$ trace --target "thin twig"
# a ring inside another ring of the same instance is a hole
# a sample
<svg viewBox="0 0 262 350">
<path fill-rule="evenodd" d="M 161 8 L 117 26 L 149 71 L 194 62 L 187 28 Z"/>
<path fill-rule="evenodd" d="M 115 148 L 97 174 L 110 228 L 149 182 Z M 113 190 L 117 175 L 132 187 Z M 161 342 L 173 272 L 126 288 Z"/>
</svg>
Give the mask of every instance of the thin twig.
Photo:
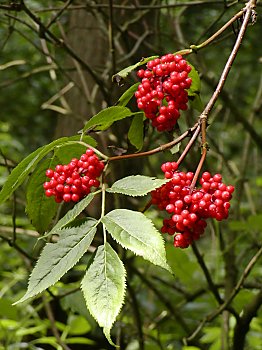
<svg viewBox="0 0 262 350">
<path fill-rule="evenodd" d="M 177 138 L 174 140 L 149 151 L 141 152 L 140 153 L 126 154 L 119 156 L 115 156 L 107 158 L 109 162 L 112 161 L 127 159 L 133 158 L 137 158 L 141 157 L 148 156 L 158 153 L 171 148 L 193 133 L 195 131 L 194 135 L 200 132 L 200 128 L 197 122 L 193 127 L 189 129 Z"/>
<path fill-rule="evenodd" d="M 42 298 L 43 300 L 46 313 L 46 314 L 50 322 L 52 332 L 56 339 L 58 344 L 62 347 L 63 350 L 71 350 L 71 348 L 66 345 L 62 340 L 58 330 L 55 323 L 56 323 L 56 321 L 54 317 L 53 311 L 50 304 L 47 300 L 46 296 L 44 294 Z"/>
<path fill-rule="evenodd" d="M 213 312 L 208 315 L 204 318 L 196 329 L 186 340 L 186 341 L 190 341 L 194 339 L 199 333 L 207 322 L 211 322 L 213 320 L 225 310 L 226 310 L 228 306 L 235 297 L 240 291 L 242 287 L 245 280 L 246 279 L 256 263 L 258 261 L 262 254 L 262 246 L 252 258 L 248 264 L 240 277 L 238 282 L 235 287 L 226 301 L 222 304 Z"/>
</svg>

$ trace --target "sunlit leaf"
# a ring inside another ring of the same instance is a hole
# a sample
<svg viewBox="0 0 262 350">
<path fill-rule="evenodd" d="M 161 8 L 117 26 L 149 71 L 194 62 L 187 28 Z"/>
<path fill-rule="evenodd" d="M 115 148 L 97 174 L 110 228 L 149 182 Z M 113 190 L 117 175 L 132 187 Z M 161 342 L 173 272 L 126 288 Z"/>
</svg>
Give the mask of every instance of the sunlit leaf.
<svg viewBox="0 0 262 350">
<path fill-rule="evenodd" d="M 107 230 L 115 240 L 125 248 L 128 249 L 152 263 L 165 269 L 172 273 L 171 268 L 167 265 L 164 243 L 162 236 L 156 229 L 150 219 L 149 219 L 142 213 L 125 209 L 117 209 L 110 212 L 101 219 Z"/>
<path fill-rule="evenodd" d="M 133 175 L 121 179 L 115 182 L 111 187 L 107 189 L 108 192 L 126 194 L 124 195 L 135 196 L 143 196 L 155 189 L 161 187 L 161 186 L 171 180 L 166 179 L 157 179 L 153 177 L 144 176 L 140 175 Z"/>
<path fill-rule="evenodd" d="M 40 293 L 54 284 L 70 269 L 74 266 L 87 250 L 91 243 L 96 232 L 96 227 L 97 221 L 93 219 L 90 219 L 80 226 L 67 228 L 55 232 L 60 235 L 57 243 L 47 243 L 42 252 L 33 270 L 29 279 L 28 288 L 26 294 L 18 301 L 14 304 L 20 303 Z"/>
<path fill-rule="evenodd" d="M 105 335 L 110 343 L 113 344 L 110 335 L 110 331 L 121 309 L 124 300 L 125 290 L 125 274 L 126 274 L 123 263 L 115 252 L 107 242 L 105 245 L 99 246 L 93 261 L 89 267 L 81 283 L 81 287 L 86 301 L 87 306 L 91 314 L 97 321 L 100 327 L 102 327 Z"/>
</svg>

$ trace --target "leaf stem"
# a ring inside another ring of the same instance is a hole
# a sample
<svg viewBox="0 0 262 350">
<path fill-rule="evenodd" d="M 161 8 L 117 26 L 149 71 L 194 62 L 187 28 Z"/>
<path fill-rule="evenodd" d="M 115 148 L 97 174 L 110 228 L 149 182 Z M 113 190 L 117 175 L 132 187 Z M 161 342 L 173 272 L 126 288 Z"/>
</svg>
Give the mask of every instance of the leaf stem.
<svg viewBox="0 0 262 350">
<path fill-rule="evenodd" d="M 102 195 L 101 212 L 101 216 L 99 221 L 103 220 L 101 219 L 105 216 L 105 212 L 106 196 L 106 192 L 105 183 L 103 183 L 102 186 Z M 107 242 L 106 231 L 105 225 L 103 223 L 102 227 L 103 225 L 103 231 L 104 245 Z"/>
</svg>

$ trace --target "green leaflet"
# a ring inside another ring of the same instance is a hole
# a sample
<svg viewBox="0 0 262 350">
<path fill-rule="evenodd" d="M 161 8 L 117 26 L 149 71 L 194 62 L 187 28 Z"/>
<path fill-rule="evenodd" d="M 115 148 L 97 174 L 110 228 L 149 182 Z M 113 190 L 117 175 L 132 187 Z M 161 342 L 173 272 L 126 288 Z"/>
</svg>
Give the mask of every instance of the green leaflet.
<svg viewBox="0 0 262 350">
<path fill-rule="evenodd" d="M 139 82 L 134 84 L 133 84 L 129 89 L 125 91 L 119 99 L 117 103 L 118 106 L 126 106 L 127 104 L 133 96 L 135 92 L 136 92 L 138 87 L 140 83 Z"/>
<path fill-rule="evenodd" d="M 91 202 L 97 193 L 101 191 L 96 191 L 98 192 L 91 193 L 76 204 L 75 204 L 73 208 L 66 213 L 56 224 L 52 229 L 47 235 L 49 236 L 49 235 L 54 233 L 62 228 L 71 222 L 88 206 Z"/>
<path fill-rule="evenodd" d="M 29 155 L 15 167 L 11 173 L 8 177 L 0 193 L 0 204 L 7 200 L 11 195 L 23 182 L 27 176 L 34 168 L 39 162 L 45 156 L 56 147 L 61 145 L 72 144 L 78 143 L 80 141 L 76 141 L 76 136 L 72 137 L 64 137 L 56 140 L 47 145 L 41 147 Z M 79 135 L 77 138 L 79 139 Z"/>
<path fill-rule="evenodd" d="M 80 157 L 86 150 L 86 146 L 83 146 L 85 145 L 78 143 L 74 143 L 76 144 L 64 145 L 61 146 L 55 150 L 55 155 L 58 159 L 60 164 L 65 164 L 70 162 L 72 158 L 80 158 Z M 83 142 L 93 147 L 97 147 L 97 143 L 95 139 L 88 135 L 82 135 L 81 140 Z M 77 139 L 76 140 L 80 139 L 80 135 L 76 135 Z"/>
<path fill-rule="evenodd" d="M 108 231 L 115 240 L 125 248 L 128 249 L 152 263 L 165 269 L 172 273 L 171 268 L 167 265 L 166 256 L 163 238 L 153 225 L 152 221 L 143 214 L 142 213 L 125 209 L 117 209 L 110 212 L 102 218 L 102 221 Z"/>
<path fill-rule="evenodd" d="M 137 113 L 135 113 L 131 112 L 128 108 L 121 106 L 113 106 L 104 109 L 90 119 L 85 125 L 83 129 L 83 132 L 85 132 L 89 129 L 93 127 L 97 130 L 105 130 L 111 126 L 115 121 L 121 120 L 132 115 Z"/>
<path fill-rule="evenodd" d="M 33 270 L 29 279 L 28 288 L 26 294 L 18 301 L 14 304 L 20 303 L 40 293 L 57 282 L 65 273 L 75 265 L 84 254 L 90 245 L 96 232 L 97 221 L 93 219 L 90 219 L 80 226 L 67 228 L 55 232 L 60 236 L 57 243 L 47 243 L 42 252 Z"/>
<path fill-rule="evenodd" d="M 29 181 L 27 185 L 26 194 L 26 199 L 27 203 L 26 207 L 26 211 L 33 225 L 37 230 L 41 234 L 48 230 L 50 223 L 56 212 L 57 208 L 57 204 L 53 198 L 49 198 L 45 196 L 45 192 L 43 188 L 43 183 L 48 180 L 45 174 L 46 169 L 50 168 L 56 161 L 53 159 L 45 159 L 35 170 L 30 177 Z"/>
<path fill-rule="evenodd" d="M 125 279 L 126 272 L 123 264 L 116 253 L 107 242 L 105 245 L 99 246 L 93 261 L 89 267 L 81 283 L 81 287 L 86 301 L 87 306 L 90 312 L 97 321 L 100 327 L 102 327 L 105 335 L 109 342 L 113 344 L 110 335 L 110 331 L 122 306 L 124 300 L 126 277 Z"/>
<path fill-rule="evenodd" d="M 122 79 L 127 77 L 129 73 L 136 69 L 138 67 L 145 64 L 150 61 L 154 59 L 160 57 L 158 56 L 149 56 L 151 57 L 143 58 L 139 61 L 139 62 L 135 64 L 125 68 L 113 76 L 113 80 L 120 81 Z"/>
<path fill-rule="evenodd" d="M 192 83 L 190 87 L 187 91 L 188 91 L 188 96 L 194 96 L 199 94 L 200 93 L 201 85 L 201 81 L 198 72 L 193 65 L 188 62 L 187 63 L 191 66 L 191 70 L 190 73 L 187 75 L 192 79 Z"/>
<path fill-rule="evenodd" d="M 137 150 L 141 150 L 142 146 L 143 148 L 144 134 L 144 113 L 141 112 L 140 114 L 136 115 L 133 119 L 130 127 L 128 133 L 128 138 L 131 144 L 137 148 Z"/>
<path fill-rule="evenodd" d="M 171 180 L 166 179 L 157 179 L 153 177 L 149 177 L 140 175 L 133 175 L 121 179 L 115 182 L 112 186 L 112 187 L 107 189 L 107 192 L 116 193 L 120 193 L 125 195 L 134 196 L 143 196 L 155 189 L 161 187 L 161 186 Z"/>
</svg>

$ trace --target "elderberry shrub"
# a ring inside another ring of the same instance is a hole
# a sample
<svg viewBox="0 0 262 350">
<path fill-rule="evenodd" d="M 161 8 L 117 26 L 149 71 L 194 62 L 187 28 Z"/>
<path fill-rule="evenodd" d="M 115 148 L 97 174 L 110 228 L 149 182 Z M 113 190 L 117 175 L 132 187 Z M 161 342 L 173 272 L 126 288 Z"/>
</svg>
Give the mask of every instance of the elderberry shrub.
<svg viewBox="0 0 262 350">
<path fill-rule="evenodd" d="M 177 171 L 178 166 L 176 162 L 167 162 L 162 165 L 161 170 L 165 173 L 165 178 L 170 179 L 170 181 L 158 189 L 151 192 L 152 199 L 152 203 L 158 206 L 159 210 L 164 210 L 171 216 L 163 220 L 162 233 L 167 233 L 174 236 L 174 247 L 186 248 L 195 240 L 199 239 L 204 232 L 206 225 L 207 227 L 206 219 L 213 218 L 219 221 L 227 218 L 230 205 L 230 200 L 235 188 L 231 185 L 227 186 L 222 181 L 222 175 L 216 174 L 212 177 L 209 172 L 204 172 L 201 177 L 199 182 L 202 187 L 191 189 L 191 186 L 194 175 L 192 172 L 181 172 Z"/>
<path fill-rule="evenodd" d="M 156 128 L 159 132 L 172 130 L 180 115 L 179 110 L 187 110 L 188 94 L 186 90 L 190 88 L 192 81 L 192 79 L 188 77 L 188 73 L 191 71 L 191 67 L 181 55 L 167 54 L 146 63 L 147 69 L 142 69 L 137 72 L 138 77 L 142 79 L 142 81 L 135 94 L 138 108 L 144 111 L 146 117 L 152 121 L 152 126 Z"/>
<path fill-rule="evenodd" d="M 72 201 L 77 202 L 90 193 L 92 187 L 98 188 L 100 184 L 98 178 L 100 176 L 104 168 L 104 164 L 97 156 L 92 149 L 88 148 L 85 153 L 81 155 L 80 159 L 74 158 L 66 165 L 58 164 L 55 168 L 55 170 L 49 169 L 46 170 L 46 175 L 50 180 L 44 183 L 43 186 L 45 190 L 45 195 L 48 197 L 55 196 L 55 201 L 59 203 L 63 201 L 68 202 Z"/>
</svg>

